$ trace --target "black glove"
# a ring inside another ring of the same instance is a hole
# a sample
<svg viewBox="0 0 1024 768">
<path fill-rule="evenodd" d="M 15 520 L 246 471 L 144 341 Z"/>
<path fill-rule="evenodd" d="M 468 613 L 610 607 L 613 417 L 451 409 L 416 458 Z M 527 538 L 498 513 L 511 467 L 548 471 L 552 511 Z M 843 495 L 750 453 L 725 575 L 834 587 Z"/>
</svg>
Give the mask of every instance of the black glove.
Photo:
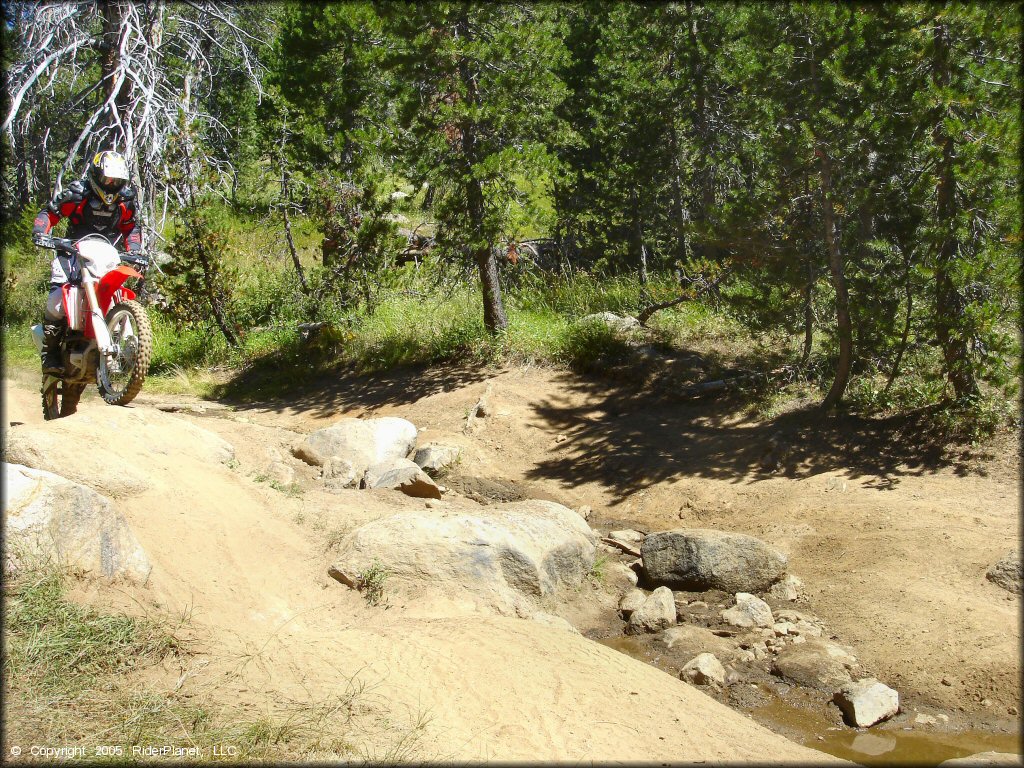
<svg viewBox="0 0 1024 768">
<path fill-rule="evenodd" d="M 53 247 L 52 237 L 46 233 L 40 232 L 34 232 L 32 236 L 32 240 L 35 245 L 43 247 Z"/>
</svg>

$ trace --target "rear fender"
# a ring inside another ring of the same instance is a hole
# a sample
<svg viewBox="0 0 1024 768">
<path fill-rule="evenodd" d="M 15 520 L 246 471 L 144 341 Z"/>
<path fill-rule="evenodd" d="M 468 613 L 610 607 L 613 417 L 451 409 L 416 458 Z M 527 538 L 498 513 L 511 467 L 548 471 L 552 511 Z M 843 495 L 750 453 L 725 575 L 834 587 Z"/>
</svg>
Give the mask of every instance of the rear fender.
<svg viewBox="0 0 1024 768">
<path fill-rule="evenodd" d="M 113 303 L 134 299 L 137 295 L 123 284 L 129 278 L 142 278 L 141 273 L 129 266 L 122 264 L 103 275 L 98 284 L 97 291 L 97 297 L 100 305 L 105 315 Z"/>
</svg>

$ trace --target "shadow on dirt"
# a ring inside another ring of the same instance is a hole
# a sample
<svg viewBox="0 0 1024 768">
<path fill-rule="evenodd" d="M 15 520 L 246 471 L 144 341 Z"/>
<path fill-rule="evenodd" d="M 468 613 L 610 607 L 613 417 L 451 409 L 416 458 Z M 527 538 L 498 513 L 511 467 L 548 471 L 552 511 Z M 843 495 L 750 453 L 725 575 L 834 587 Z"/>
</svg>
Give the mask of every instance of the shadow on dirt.
<svg viewBox="0 0 1024 768">
<path fill-rule="evenodd" d="M 381 373 L 358 373 L 350 369 L 340 368 L 327 374 L 319 370 L 304 378 L 292 372 L 283 377 L 261 369 L 244 372 L 230 381 L 216 393 L 217 398 L 232 404 L 239 411 L 258 409 L 279 412 L 301 412 L 321 417 L 342 416 L 347 410 L 356 409 L 372 412 L 383 406 L 409 404 L 431 395 L 461 388 L 484 380 L 494 375 L 493 371 L 465 367 L 445 366 L 405 366 Z"/>
<path fill-rule="evenodd" d="M 968 454 L 953 456 L 928 434 L 928 413 L 918 412 L 887 419 L 868 419 L 846 414 L 823 416 L 814 403 L 765 421 L 749 415 L 749 396 L 738 394 L 683 402 L 666 394 L 653 399 L 650 392 L 629 384 L 582 378 L 566 373 L 561 382 L 566 398 L 550 397 L 534 405 L 538 418 L 567 437 L 550 458 L 541 458 L 526 478 L 556 480 L 568 487 L 584 482 L 600 482 L 621 500 L 636 492 L 660 483 L 686 477 L 700 477 L 748 483 L 780 475 L 798 479 L 829 471 L 845 471 L 852 477 L 872 476 L 871 488 L 893 489 L 903 476 L 920 476 L 952 465 L 960 473 L 974 472 L 972 461 L 984 457 Z"/>
<path fill-rule="evenodd" d="M 639 490 L 689 476 L 750 483 L 776 476 L 799 478 L 840 470 L 853 478 L 870 476 L 869 487 L 892 490 L 904 476 L 919 476 L 951 467 L 960 475 L 975 474 L 986 455 L 947 446 L 931 432 L 932 416 L 927 409 L 881 420 L 840 413 L 825 417 L 814 402 L 769 419 L 757 417 L 751 404 L 759 395 L 751 388 L 695 400 L 680 399 L 678 389 L 722 367 L 697 353 L 679 353 L 669 367 L 641 358 L 603 360 L 593 370 L 559 373 L 554 387 L 531 404 L 541 427 L 567 437 L 525 474 L 524 480 L 555 480 L 567 489 L 584 482 L 600 482 L 621 501 Z M 342 366 L 328 373 L 310 363 L 307 371 L 278 364 L 258 366 L 231 379 L 217 395 L 238 409 L 299 413 L 325 418 L 355 410 L 370 414 L 384 406 L 409 405 L 431 395 L 459 389 L 497 376 L 495 369 L 460 365 L 416 365 L 366 375 Z"/>
</svg>

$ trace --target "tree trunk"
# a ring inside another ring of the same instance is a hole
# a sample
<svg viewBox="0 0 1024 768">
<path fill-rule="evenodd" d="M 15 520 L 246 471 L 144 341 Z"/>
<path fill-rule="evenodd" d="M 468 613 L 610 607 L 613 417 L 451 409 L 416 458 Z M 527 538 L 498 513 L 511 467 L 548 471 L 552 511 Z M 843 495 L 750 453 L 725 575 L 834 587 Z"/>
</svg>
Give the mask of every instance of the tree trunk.
<svg viewBox="0 0 1024 768">
<path fill-rule="evenodd" d="M 29 164 L 23 134 L 12 126 L 10 134 L 13 140 L 13 162 L 16 172 L 16 179 L 17 197 L 20 207 L 25 208 L 31 203 L 31 198 L 28 168 Z"/>
<path fill-rule="evenodd" d="M 852 362 L 852 328 L 849 310 L 849 299 L 844 270 L 844 262 L 838 244 L 831 188 L 831 160 L 824 148 L 819 148 L 820 170 L 825 238 L 832 281 L 836 296 L 836 327 L 840 345 L 839 355 L 834 381 L 822 405 L 824 411 L 836 406 L 844 394 L 849 378 Z"/>
<path fill-rule="evenodd" d="M 697 139 L 696 198 L 692 217 L 699 230 L 696 244 L 692 243 L 692 249 L 697 257 L 709 257 L 714 258 L 717 254 L 717 249 L 707 243 L 708 235 L 706 225 L 709 214 L 714 206 L 714 192 L 712 180 L 713 169 L 707 160 L 710 143 L 707 115 L 707 86 L 704 68 L 704 64 L 700 59 L 700 51 L 696 18 L 692 0 L 686 0 L 686 10 L 688 22 L 687 29 L 693 55 L 696 61 L 690 72 L 695 87 L 694 130 Z"/>
<path fill-rule="evenodd" d="M 647 250 L 644 240 L 645 231 L 644 224 L 640 209 L 638 193 L 634 190 L 631 195 L 633 207 L 633 231 L 632 235 L 633 245 L 632 249 L 634 258 L 636 258 L 638 264 L 640 283 L 645 286 L 648 282 Z"/>
<path fill-rule="evenodd" d="M 687 257 L 687 248 L 685 222 L 681 160 L 680 154 L 681 150 L 676 123 L 677 118 L 676 109 L 670 111 L 668 127 L 672 169 L 671 178 L 672 197 L 670 203 L 671 216 L 676 239 L 675 248 L 675 257 L 683 263 Z M 671 81 L 675 81 L 677 76 L 674 55 L 669 58 L 668 76 Z"/>
<path fill-rule="evenodd" d="M 904 283 L 906 302 L 906 317 L 897 354 L 891 368 L 890 374 L 882 394 L 888 394 L 899 373 L 903 357 L 907 348 L 912 319 L 913 307 L 913 296 L 911 280 L 910 256 L 908 251 L 904 256 Z"/>
<path fill-rule="evenodd" d="M 804 366 L 809 361 L 813 346 L 813 324 L 814 320 L 813 303 L 813 288 L 815 280 L 815 272 L 813 263 L 808 255 L 807 262 L 807 281 L 803 290 L 804 332 L 804 339 L 802 355 L 800 365 Z"/>
<path fill-rule="evenodd" d="M 117 0 L 110 0 L 102 5 L 102 14 L 103 54 L 101 60 L 101 74 L 104 84 L 103 92 L 105 97 L 112 100 L 115 113 L 109 116 L 108 127 L 119 140 L 110 143 L 121 152 L 131 151 L 128 147 L 129 137 L 125 126 L 130 90 L 130 81 L 126 76 L 118 85 L 119 71 L 121 67 L 120 54 L 120 42 L 124 23 L 121 5 Z"/>
<path fill-rule="evenodd" d="M 970 361 L 965 319 L 966 303 L 954 281 L 952 273 L 961 245 L 956 235 L 957 203 L 955 197 L 955 153 L 954 140 L 945 130 L 943 124 L 944 113 L 937 115 L 933 132 L 933 140 L 939 152 L 937 171 L 937 222 L 942 233 L 935 262 L 936 335 L 943 353 L 945 373 L 957 399 L 976 397 L 980 392 Z M 948 42 L 946 28 L 939 23 L 933 31 L 934 43 L 933 72 L 936 84 L 941 88 L 949 87 Z"/>
<path fill-rule="evenodd" d="M 286 118 L 282 123 L 282 131 L 280 144 L 279 159 L 281 167 L 281 184 L 282 210 L 286 239 L 290 254 L 300 285 L 303 294 L 307 296 L 311 293 L 294 243 L 289 213 L 290 197 L 289 176 L 286 149 L 288 134 Z"/>
<path fill-rule="evenodd" d="M 483 193 L 479 180 L 471 179 L 467 185 L 468 211 L 474 236 L 472 246 L 474 259 L 477 265 L 481 282 L 485 327 L 492 335 L 507 329 L 508 322 L 503 303 L 497 261 L 493 249 L 485 242 L 481 242 L 484 219 L 484 202 Z M 473 145 L 474 132 L 468 127 L 463 134 L 465 140 L 469 137 L 468 145 Z"/>
<path fill-rule="evenodd" d="M 476 126 L 468 116 L 461 125 L 462 150 L 467 168 L 465 192 L 467 201 L 471 235 L 471 251 L 479 271 L 481 283 L 485 326 L 492 335 L 506 330 L 508 322 L 503 303 L 497 261 L 493 250 L 485 235 L 485 202 L 481 183 L 468 172 L 477 161 L 477 145 Z M 477 105 L 479 97 L 475 75 L 470 71 L 468 61 L 463 57 L 458 64 L 459 74 L 466 92 L 466 104 L 472 108 Z M 468 20 L 464 13 L 459 25 L 459 33 L 469 38 Z"/>
</svg>

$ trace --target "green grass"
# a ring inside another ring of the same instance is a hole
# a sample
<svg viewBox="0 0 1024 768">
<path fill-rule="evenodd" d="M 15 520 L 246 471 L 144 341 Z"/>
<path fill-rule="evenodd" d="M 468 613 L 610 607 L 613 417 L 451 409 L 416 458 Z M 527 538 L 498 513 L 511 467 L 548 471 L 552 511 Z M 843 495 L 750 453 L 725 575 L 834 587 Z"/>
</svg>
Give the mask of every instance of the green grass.
<svg viewBox="0 0 1024 768">
<path fill-rule="evenodd" d="M 381 563 L 375 560 L 373 564 L 359 574 L 362 594 L 369 604 L 375 606 L 381 604 L 385 598 L 385 585 L 389 575 L 387 568 Z"/>
<path fill-rule="evenodd" d="M 190 654 L 188 644 L 178 639 L 187 618 L 173 624 L 159 618 L 114 615 L 79 606 L 66 598 L 67 577 L 47 567 L 24 567 L 5 581 L 4 727 L 7 744 L 89 745 L 88 759 L 95 744 L 112 747 L 102 762 L 131 762 L 133 747 L 197 748 L 196 760 L 258 760 L 337 759 L 355 754 L 346 728 L 364 690 L 353 680 L 346 689 L 323 701 L 285 702 L 262 713 L 220 701 L 207 690 L 190 691 L 182 687 L 184 676 L 175 687 L 147 682 L 144 673 L 167 659 L 185 669 Z M 217 756 L 212 753 L 215 745 L 232 749 Z"/>
<path fill-rule="evenodd" d="M 605 311 L 635 316 L 645 305 L 678 296 L 678 285 L 670 275 L 654 273 L 645 286 L 634 276 L 604 276 L 579 269 L 567 275 L 540 272 L 521 261 L 520 266 L 500 265 L 509 328 L 494 337 L 483 327 L 480 289 L 474 267 L 442 266 L 428 258 L 418 267 L 387 271 L 376 278 L 373 308 L 344 306 L 329 294 L 317 302 L 300 293 L 277 213 L 239 213 L 220 202 L 209 205 L 212 224 L 227 237 L 226 267 L 236 270 L 228 311 L 241 343 L 231 348 L 211 319 L 177 323 L 166 313 L 150 307 L 155 347 L 145 392 L 245 399 L 287 396 L 292 389 L 317 377 L 345 372 L 373 373 L 409 366 L 463 365 L 472 367 L 539 366 L 565 367 L 590 374 L 629 369 L 632 343 L 652 344 L 670 356 L 700 354 L 709 377 L 732 368 L 767 370 L 798 359 L 800 339 L 781 332 L 759 334 L 743 321 L 741 304 L 730 311 L 695 300 L 655 313 L 645 330 L 627 337 L 576 322 L 585 315 Z M 37 321 L 45 298 L 48 259 L 28 244 L 32 218 L 28 214 L 10 230 L 11 246 L 4 249 L 4 342 L 8 367 L 35 368 L 39 362 L 27 328 Z M 934 349 L 909 354 L 895 386 L 885 392 L 885 375 L 863 360 L 851 380 L 845 406 L 865 414 L 883 414 L 935 405 L 947 396 Z M 1019 416 L 1013 384 L 1020 371 L 1020 343 L 1014 331 L 1014 341 L 983 402 L 946 413 L 950 434 L 976 435 Z M 830 383 L 835 351 L 827 330 L 818 332 L 814 357 L 799 382 L 769 385 L 752 394 L 754 417 L 772 418 L 796 400 L 820 399 Z M 528 185 L 530 204 L 521 210 L 520 236 L 543 235 L 551 218 L 545 191 L 545 178 Z M 313 285 L 318 280 L 320 236 L 311 220 L 297 215 L 292 225 L 299 256 Z M 409 229 L 426 220 L 421 193 L 394 176 L 392 186 L 416 193 L 396 206 Z M 310 319 L 327 323 L 315 338 L 303 340 L 297 326 Z M 209 316 L 200 297 L 192 315 Z M 173 240 L 173 221 L 164 234 Z"/>
<path fill-rule="evenodd" d="M 607 577 L 607 568 L 609 561 L 608 555 L 601 553 L 596 556 L 589 573 L 589 577 L 592 582 L 599 586 L 605 584 Z"/>
</svg>

